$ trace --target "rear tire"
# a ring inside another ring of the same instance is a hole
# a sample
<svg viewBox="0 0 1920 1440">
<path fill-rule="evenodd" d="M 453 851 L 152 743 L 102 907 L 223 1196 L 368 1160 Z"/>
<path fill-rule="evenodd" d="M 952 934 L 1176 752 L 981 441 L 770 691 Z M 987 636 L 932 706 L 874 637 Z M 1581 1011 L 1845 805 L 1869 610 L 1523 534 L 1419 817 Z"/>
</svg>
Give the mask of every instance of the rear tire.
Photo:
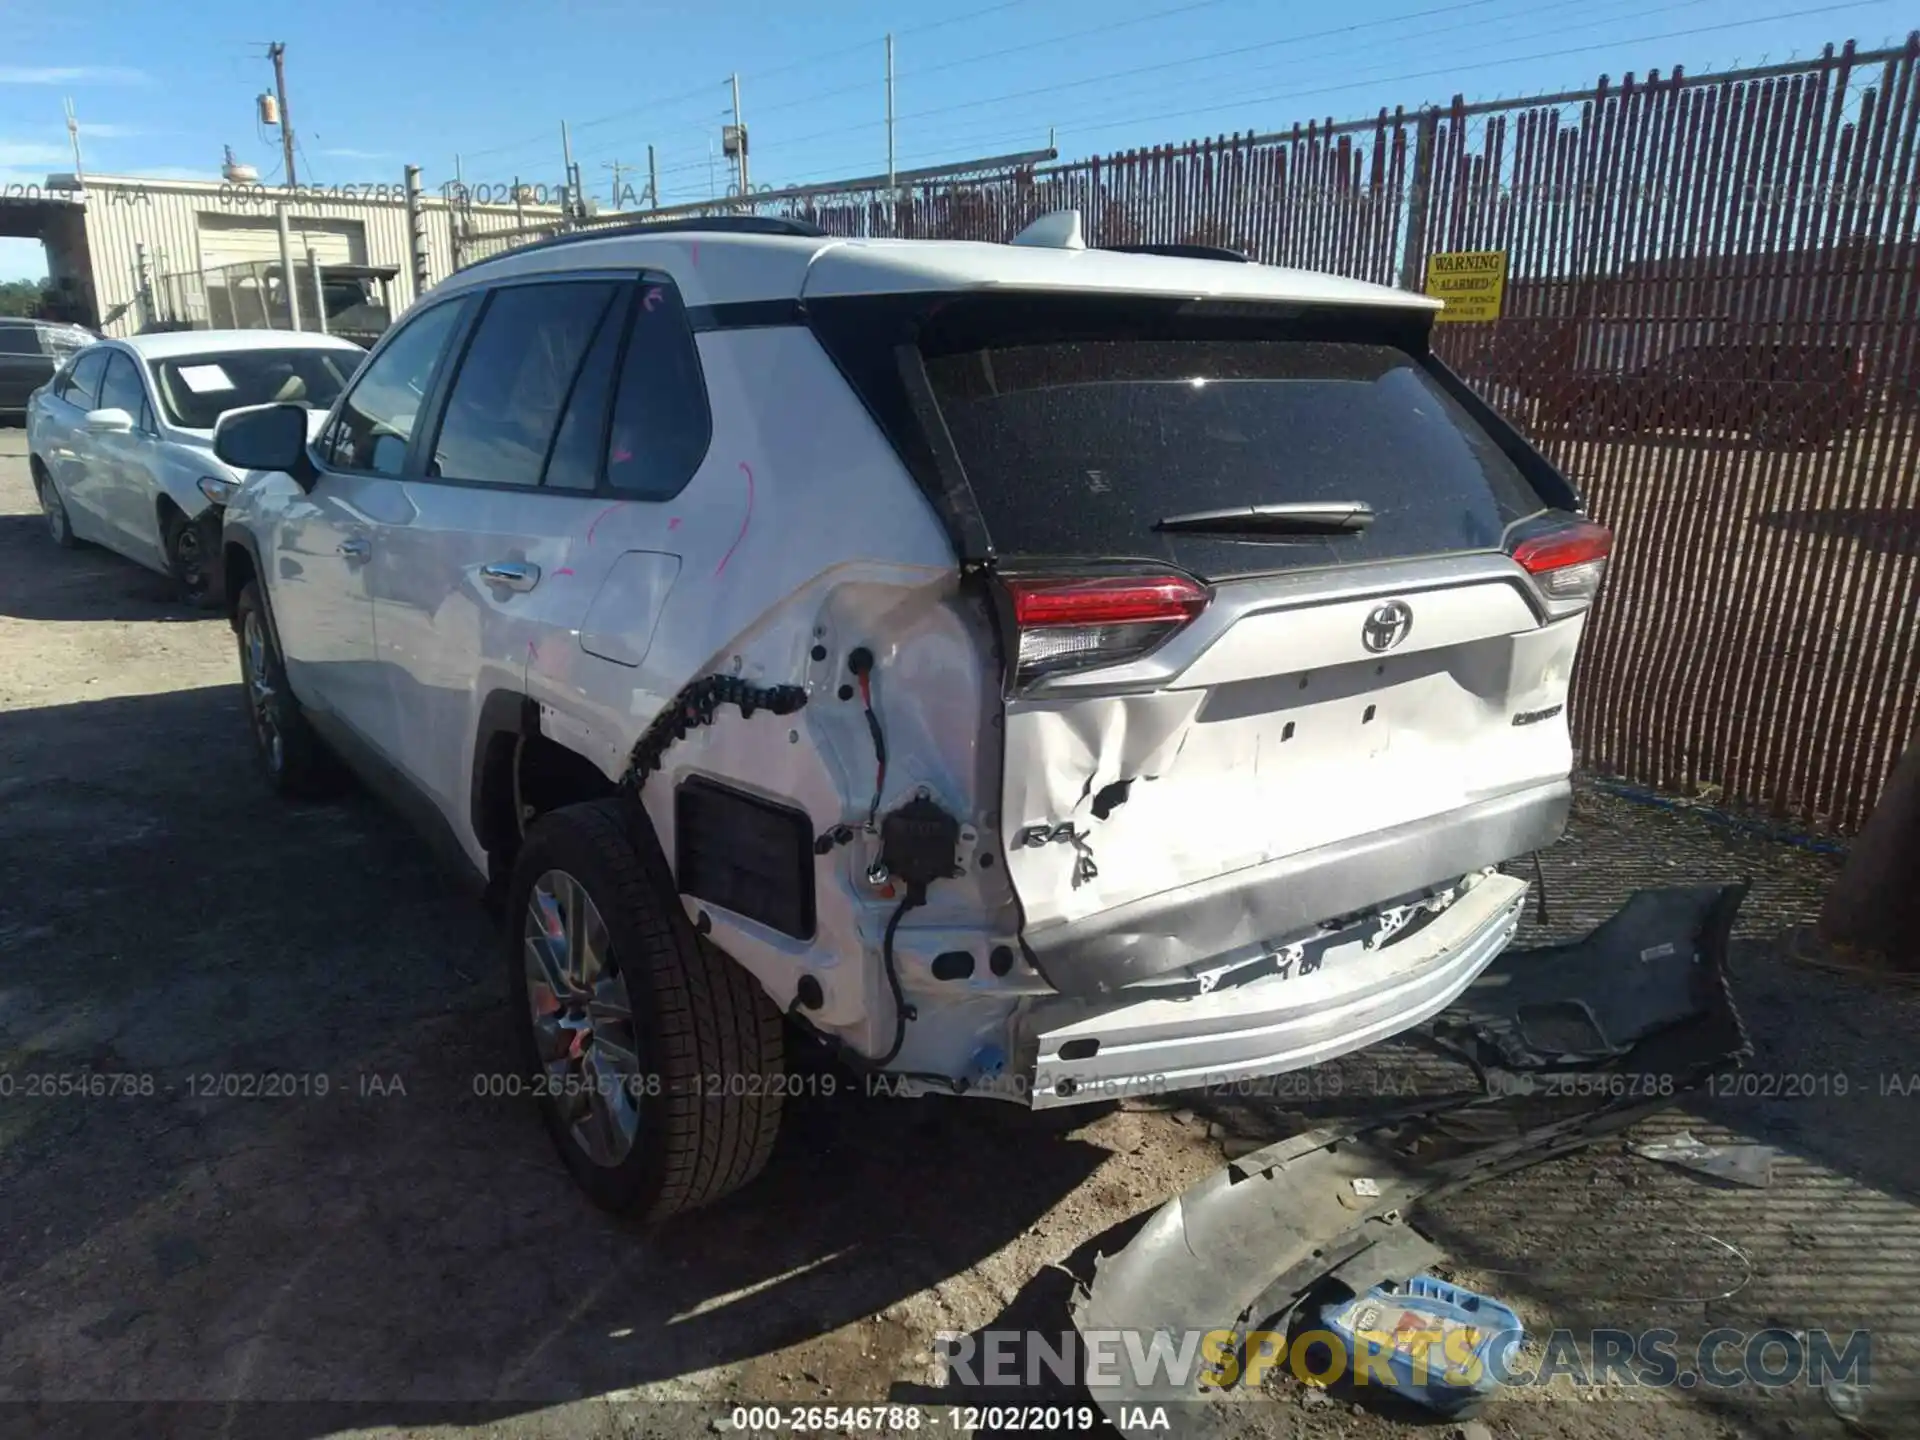
<svg viewBox="0 0 1920 1440">
<path fill-rule="evenodd" d="M 220 523 L 223 514 L 217 507 L 208 510 L 197 520 L 190 521 L 178 513 L 171 514 L 166 523 L 165 544 L 166 556 L 182 601 L 195 609 L 220 609 L 225 602 L 219 564 L 221 548 Z"/>
<path fill-rule="evenodd" d="M 255 752 L 270 787 L 281 796 L 314 799 L 336 791 L 340 773 L 336 763 L 313 731 L 288 685 L 273 626 L 257 582 L 248 582 L 238 597 L 235 613 L 242 676 Z"/>
<path fill-rule="evenodd" d="M 504 950 L 525 1072 L 562 1160 L 592 1201 L 606 1209 L 654 1221 L 713 1202 L 757 1177 L 772 1152 L 780 1118 L 785 1071 L 781 1016 L 750 975 L 677 921 L 629 834 L 625 799 L 574 804 L 543 815 L 530 826 L 517 855 L 508 889 Z"/>
</svg>

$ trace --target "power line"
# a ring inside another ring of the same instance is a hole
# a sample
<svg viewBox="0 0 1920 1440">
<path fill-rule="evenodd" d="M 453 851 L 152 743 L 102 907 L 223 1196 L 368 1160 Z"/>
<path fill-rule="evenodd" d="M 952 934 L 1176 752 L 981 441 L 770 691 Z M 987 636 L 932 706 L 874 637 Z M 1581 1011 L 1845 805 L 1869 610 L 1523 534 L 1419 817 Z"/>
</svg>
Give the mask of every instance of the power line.
<svg viewBox="0 0 1920 1440">
<path fill-rule="evenodd" d="M 926 109 L 897 117 L 905 121 L 1080 88 L 1140 74 L 1156 72 L 1299 43 L 1303 41 L 1356 32 L 1431 15 L 1482 7 L 1500 0 L 1455 0 L 1449 4 L 1287 37 L 1181 59 L 1097 74 L 1076 80 Z M 835 130 L 780 141 L 781 145 L 801 143 L 857 129 L 873 129 L 885 122 L 865 122 Z"/>
<path fill-rule="evenodd" d="M 1096 122 L 1111 117 L 1117 120 L 1132 116 L 1138 103 L 1165 95 L 1169 88 L 1162 82 L 1144 89 L 1110 97 L 1125 108 L 1100 110 L 1091 115 L 1075 114 L 1072 126 L 1074 133 L 1084 133 L 1090 121 Z M 1670 0 L 1666 3 L 1571 26 L 1560 26 L 1531 35 L 1509 37 L 1524 40 L 1638 18 L 1714 2 L 1710 0 Z M 1475 20 L 1418 31 L 1401 38 L 1423 40 L 1476 27 L 1484 22 Z M 1592 8 L 1597 0 L 1556 0 L 1550 4 L 1532 7 L 1527 18 L 1570 8 Z M 1224 78 L 1234 81 L 1291 69 L 1301 63 L 1301 58 L 1273 64 Z M 942 144 L 975 144 L 983 133 L 978 125 L 943 135 Z M 1352 52 L 1353 46 L 1315 53 L 1310 60 L 1317 63 Z M 1020 131 L 1009 131 L 1002 127 L 989 127 L 994 139 L 1031 133 L 1031 125 Z M 1238 97 L 1223 97 L 1222 108 L 1239 102 Z M 1183 88 L 1192 82 L 1182 81 L 1177 83 Z"/>
<path fill-rule="evenodd" d="M 666 107 L 702 97 L 725 88 L 728 81 L 722 80 L 681 93 L 682 94 L 577 123 L 572 127 L 575 131 L 584 130 L 641 114 L 657 111 Z"/>
<path fill-rule="evenodd" d="M 1302 33 L 1251 45 L 1243 45 L 1183 59 L 1127 68 L 1073 81 L 933 108 L 901 117 L 912 119 L 1060 91 L 1150 73 L 1297 44 L 1303 41 L 1333 37 L 1434 15 L 1485 7 L 1501 0 L 1454 0 L 1448 4 L 1319 31 Z"/>
<path fill-rule="evenodd" d="M 1229 0 L 1190 0 L 1188 3 L 1095 27 L 1089 27 L 949 61 L 923 69 L 905 72 L 899 78 L 904 79 L 933 74 L 1066 42 L 1229 2 Z M 817 101 L 870 90 L 871 81 L 810 94 L 770 106 L 758 107 L 757 114 L 774 113 Z M 1004 4 L 987 8 L 994 10 L 1007 8 Z M 1492 3 L 1492 0 L 1476 0 L 1476 3 Z M 896 36 L 913 32 L 900 30 Z M 920 29 L 939 28 L 931 25 Z"/>
<path fill-rule="evenodd" d="M 1192 0 L 1188 3 L 1138 16 L 1116 20 L 1101 26 L 1089 27 L 980 54 L 952 60 L 924 69 L 908 71 L 901 78 L 911 78 L 940 72 L 1095 35 L 1104 35 L 1114 30 L 1190 12 L 1228 2 L 1228 0 Z"/>
<path fill-rule="evenodd" d="M 999 2 L 970 12 L 921 25 L 912 26 L 894 31 L 895 36 L 924 33 L 1011 8 L 1028 0 L 999 0 Z"/>
<path fill-rule="evenodd" d="M 1554 59 L 1618 47 L 1730 30 L 1780 20 L 1790 20 L 1877 5 L 1881 0 L 1848 0 L 1844 3 L 1745 18 L 1740 20 L 1522 55 L 1495 57 L 1483 61 L 1451 64 L 1431 69 L 1367 78 L 1305 90 L 1281 91 L 1229 101 L 1205 107 L 1135 116 L 1105 124 L 1073 128 L 1076 135 L 1097 133 L 1140 124 L 1211 114 L 1255 104 L 1343 92 L 1365 87 L 1465 73 L 1500 65 Z"/>
<path fill-rule="evenodd" d="M 1455 12 L 1496 2 L 1492 0 L 1458 0 L 1450 4 L 1306 34 L 1214 52 L 1178 61 L 1159 62 L 1041 87 L 936 107 L 899 117 L 903 121 L 923 118 L 1101 84 L 1138 75 L 1290 45 L 1306 40 L 1348 33 L 1429 15 Z M 1776 19 L 1790 19 L 1877 4 L 1881 0 L 1850 0 L 1844 3 L 1768 16 L 1753 17 L 1709 27 L 1664 33 L 1658 36 L 1600 42 L 1592 46 L 1570 48 L 1535 56 L 1512 57 L 1512 63 L 1608 48 L 1614 45 L 1641 43 L 1648 39 L 1675 38 L 1716 29 L 1737 28 Z M 788 146 L 838 135 L 878 128 L 884 122 L 860 122 L 801 137 L 781 138 L 762 149 Z M 1230 101 L 1193 110 L 1174 112 L 1165 118 L 1216 113 L 1242 103 L 1256 103 L 1286 96 L 1282 94 L 1253 97 L 1246 102 Z M 1352 85 L 1337 85 L 1295 94 L 1308 95 L 1356 88 Z M 1412 79 L 1447 73 L 1440 69 L 1387 78 Z M 1452 67 L 1466 69 L 1485 68 L 1484 64 Z M 1077 125 L 1072 127 L 1076 134 L 1084 128 Z M 1031 125 L 1019 133 L 1031 133 Z M 1311 58 L 1325 58 L 1323 52 Z"/>
<path fill-rule="evenodd" d="M 677 95 L 576 123 L 571 127 L 575 132 L 653 111 L 699 97 L 726 86 L 725 79 Z M 1029 2 L 1029 0 L 998 0 L 998 3 L 945 19 L 895 32 L 897 34 L 922 33 Z M 864 42 L 783 64 L 771 70 L 754 72 L 748 77 L 756 80 L 835 57 L 865 50 L 871 42 Z M 507 153 L 550 141 L 550 135 L 543 134 L 518 141 L 462 152 L 463 157 L 476 158 Z"/>
</svg>

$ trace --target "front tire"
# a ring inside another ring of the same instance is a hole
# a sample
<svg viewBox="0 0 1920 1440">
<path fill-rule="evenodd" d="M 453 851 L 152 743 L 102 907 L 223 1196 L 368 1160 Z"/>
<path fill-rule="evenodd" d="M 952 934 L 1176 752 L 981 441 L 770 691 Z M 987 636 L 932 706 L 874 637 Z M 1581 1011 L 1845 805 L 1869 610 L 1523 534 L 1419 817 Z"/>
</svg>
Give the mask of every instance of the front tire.
<svg viewBox="0 0 1920 1440">
<path fill-rule="evenodd" d="M 225 603 L 219 565 L 222 513 L 217 507 L 204 513 L 199 519 L 190 521 L 176 512 L 168 517 L 164 536 L 167 561 L 183 602 L 197 609 L 218 609 Z"/>
<path fill-rule="evenodd" d="M 257 582 L 249 582 L 241 591 L 236 605 L 235 624 L 250 727 L 256 755 L 271 788 L 286 797 L 316 798 L 334 791 L 338 772 L 288 686 L 276 636 Z"/>
<path fill-rule="evenodd" d="M 80 542 L 74 534 L 69 516 L 53 479 L 36 466 L 34 476 L 35 486 L 49 532 L 50 537 L 59 548 L 69 550 L 79 549 Z"/>
<path fill-rule="evenodd" d="M 622 799 L 567 806 L 536 819 L 519 850 L 508 891 L 505 933 L 506 961 L 526 1075 L 561 1159 L 592 1200 L 605 1209 L 654 1220 L 710 1203 L 751 1181 L 765 1167 L 777 1135 L 785 1076 L 781 1015 L 747 973 L 676 921 L 630 836 Z"/>
</svg>

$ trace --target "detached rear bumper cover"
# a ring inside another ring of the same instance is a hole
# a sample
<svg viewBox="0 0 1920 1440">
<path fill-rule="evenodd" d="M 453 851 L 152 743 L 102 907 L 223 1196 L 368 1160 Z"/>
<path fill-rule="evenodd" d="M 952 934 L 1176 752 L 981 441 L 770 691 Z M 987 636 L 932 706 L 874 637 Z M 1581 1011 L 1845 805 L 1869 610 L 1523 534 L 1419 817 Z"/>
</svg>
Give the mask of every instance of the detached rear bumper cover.
<svg viewBox="0 0 1920 1440">
<path fill-rule="evenodd" d="M 1335 1271 L 1358 1287 L 1415 1272 L 1431 1259 L 1397 1215 L 1418 1200 L 1568 1153 L 1673 1102 L 1671 1097 L 1743 1062 L 1752 1051 L 1727 986 L 1726 947 L 1746 886 L 1641 892 L 1583 942 L 1504 954 L 1431 1029 L 1473 1061 L 1487 1082 L 1481 1091 L 1441 1097 L 1385 1122 L 1302 1134 L 1231 1163 L 1163 1206 L 1121 1252 L 1098 1260 L 1092 1286 L 1076 1295 L 1072 1319 L 1081 1332 L 1134 1331 L 1141 1335 L 1284 1330 L 1303 1298 Z M 1094 1399 L 1117 1422 L 1133 1405 L 1179 1404 L 1187 1435 L 1228 1435 L 1239 1431 L 1229 1404 L 1237 1392 L 1122 1373 L 1118 1382 L 1088 1383 Z M 1571 1072 L 1673 1081 L 1666 1085 L 1541 1086 L 1543 1077 Z M 1374 1180 L 1380 1193 L 1353 1210 L 1352 1179 Z"/>
<path fill-rule="evenodd" d="M 1370 951 L 1357 937 L 1324 952 L 1312 973 L 1270 978 L 1187 998 L 1138 1000 L 1119 1005 L 1067 998 L 1040 1002 L 1027 1017 L 1038 1043 L 1031 1089 L 1033 1107 L 1216 1085 L 1303 1068 L 1368 1046 L 1424 1022 L 1454 1000 L 1506 947 L 1516 929 L 1527 892 L 1526 883 L 1504 875 L 1488 876 L 1416 933 Z"/>
<path fill-rule="evenodd" d="M 1143 898 L 1082 920 L 1026 931 L 1023 938 L 1048 983 L 1067 996 L 1111 993 L 1166 972 L 1191 966 L 1265 939 L 1303 934 L 1328 917 L 1360 911 L 1387 896 L 1407 894 L 1551 845 L 1564 832 L 1571 801 L 1571 782 L 1558 780 Z"/>
</svg>

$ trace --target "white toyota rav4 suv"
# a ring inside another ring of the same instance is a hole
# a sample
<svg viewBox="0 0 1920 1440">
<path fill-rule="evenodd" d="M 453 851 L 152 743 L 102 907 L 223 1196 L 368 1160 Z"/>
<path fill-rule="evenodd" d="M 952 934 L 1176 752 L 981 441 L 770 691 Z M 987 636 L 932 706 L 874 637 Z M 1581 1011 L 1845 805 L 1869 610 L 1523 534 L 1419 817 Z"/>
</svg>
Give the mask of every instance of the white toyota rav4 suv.
<svg viewBox="0 0 1920 1440">
<path fill-rule="evenodd" d="M 785 220 L 679 222 L 568 236 L 470 266 L 432 291 L 381 341 L 312 444 L 300 409 L 262 406 L 225 417 L 215 444 L 228 464 L 261 471 L 227 505 L 223 557 L 256 741 L 272 784 L 306 793 L 342 758 L 454 850 L 504 907 L 509 969 L 532 1083 L 563 1156 L 598 1202 L 657 1216 L 715 1199 L 762 1168 L 788 1091 L 783 1018 L 895 1090 L 992 1096 L 1035 1107 L 1248 1080 L 1325 1060 L 1416 1025 L 1449 1003 L 1511 939 L 1527 887 L 1494 868 L 1558 838 L 1569 806 L 1568 678 L 1610 543 L 1566 481 L 1431 354 L 1428 298 L 1219 255 L 1088 250 L 1073 215 L 1051 215 L 1010 244 L 835 239 Z"/>
</svg>

